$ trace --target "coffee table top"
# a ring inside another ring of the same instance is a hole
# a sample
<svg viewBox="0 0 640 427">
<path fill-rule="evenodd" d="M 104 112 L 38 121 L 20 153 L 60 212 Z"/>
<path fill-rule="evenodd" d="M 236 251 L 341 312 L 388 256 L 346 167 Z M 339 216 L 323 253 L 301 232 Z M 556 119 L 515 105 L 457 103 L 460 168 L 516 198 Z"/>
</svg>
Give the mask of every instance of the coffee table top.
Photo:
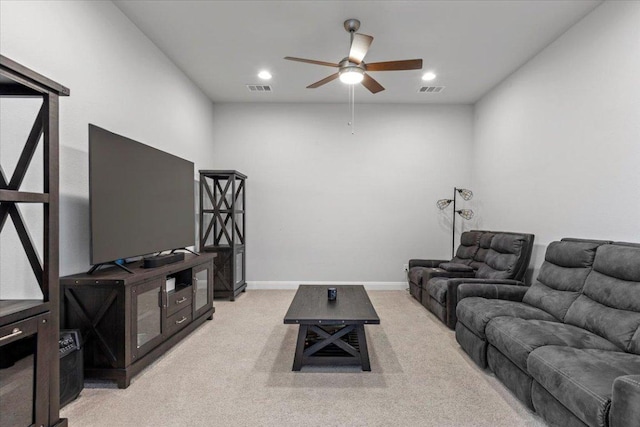
<svg viewBox="0 0 640 427">
<path fill-rule="evenodd" d="M 284 324 L 379 324 L 380 320 L 363 286 L 359 285 L 300 285 L 284 319 Z M 335 287 L 337 291 L 337 297 L 335 301 L 329 301 L 327 296 L 329 287 Z"/>
</svg>

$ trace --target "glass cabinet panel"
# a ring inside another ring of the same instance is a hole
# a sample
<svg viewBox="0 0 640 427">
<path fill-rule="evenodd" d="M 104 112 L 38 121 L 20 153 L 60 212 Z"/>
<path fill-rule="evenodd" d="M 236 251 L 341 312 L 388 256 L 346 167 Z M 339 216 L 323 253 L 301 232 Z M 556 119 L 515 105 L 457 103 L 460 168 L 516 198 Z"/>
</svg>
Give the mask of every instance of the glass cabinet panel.
<svg viewBox="0 0 640 427">
<path fill-rule="evenodd" d="M 235 280 L 236 284 L 241 283 L 243 283 L 245 279 L 244 276 L 244 252 L 239 252 L 234 256 L 236 257 L 235 264 Z"/>
<path fill-rule="evenodd" d="M 209 268 L 204 268 L 197 271 L 195 271 L 194 278 L 195 276 L 194 303 L 194 308 L 196 312 L 206 306 L 210 299 L 210 290 L 211 284 L 209 278 Z"/>
<path fill-rule="evenodd" d="M 141 347 L 155 338 L 160 336 L 162 332 L 162 312 L 160 294 L 161 296 L 161 285 L 155 285 L 152 289 L 146 290 L 141 289 L 137 292 L 136 303 L 137 310 L 136 314 L 137 330 L 137 348 Z"/>
</svg>

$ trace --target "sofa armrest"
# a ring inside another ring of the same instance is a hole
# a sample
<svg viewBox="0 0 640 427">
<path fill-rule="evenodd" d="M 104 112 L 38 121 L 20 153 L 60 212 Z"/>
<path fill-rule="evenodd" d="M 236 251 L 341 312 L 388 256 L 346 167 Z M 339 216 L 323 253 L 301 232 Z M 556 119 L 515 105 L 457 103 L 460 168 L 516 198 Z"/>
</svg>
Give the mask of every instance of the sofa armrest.
<svg viewBox="0 0 640 427">
<path fill-rule="evenodd" d="M 609 427 L 619 427 L 640 425 L 640 375 L 628 375 L 616 378 L 613 385 L 612 401 L 609 416 Z"/>
<path fill-rule="evenodd" d="M 480 297 L 488 299 L 500 299 L 521 302 L 525 294 L 529 288 L 525 286 L 508 284 L 484 283 L 468 283 L 466 282 L 459 285 L 457 291 L 457 302 L 459 303 L 463 298 L 470 297 Z"/>
<path fill-rule="evenodd" d="M 423 288 L 427 282 L 434 278 L 465 278 L 468 280 L 475 278 L 475 271 L 462 272 L 460 271 L 447 271 L 441 268 L 437 267 L 430 268 L 426 267 L 412 267 L 407 273 L 407 278 L 410 284 L 412 283 Z"/>
<path fill-rule="evenodd" d="M 408 268 L 410 269 L 414 267 L 436 268 L 440 265 L 438 264 L 449 262 L 450 260 L 435 260 L 419 259 L 411 259 L 408 264 Z"/>
<path fill-rule="evenodd" d="M 523 283 L 519 281 L 510 279 L 479 279 L 473 278 L 469 279 L 459 278 L 454 279 L 447 280 L 447 298 L 446 300 L 447 324 L 450 328 L 454 329 L 457 321 L 456 308 L 458 300 L 458 287 L 462 284 L 492 284 L 501 286 L 506 285 L 519 285 L 524 287 Z"/>
<path fill-rule="evenodd" d="M 457 263 L 447 262 L 439 264 L 439 268 L 440 268 L 446 271 L 451 272 L 461 272 L 468 273 L 473 272 L 475 275 L 474 269 L 469 265 Z"/>
</svg>

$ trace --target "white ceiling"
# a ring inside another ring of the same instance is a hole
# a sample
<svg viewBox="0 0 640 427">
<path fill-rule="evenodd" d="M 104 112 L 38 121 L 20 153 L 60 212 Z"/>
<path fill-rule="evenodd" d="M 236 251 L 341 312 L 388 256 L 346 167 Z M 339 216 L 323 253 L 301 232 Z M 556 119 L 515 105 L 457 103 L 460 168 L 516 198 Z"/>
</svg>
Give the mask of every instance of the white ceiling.
<svg viewBox="0 0 640 427">
<path fill-rule="evenodd" d="M 317 89 L 304 88 L 336 71 L 332 68 L 282 60 L 285 55 L 338 63 L 348 52 L 349 36 L 342 26 L 345 19 L 356 18 L 363 22 L 359 32 L 373 36 L 374 40 L 366 58 L 367 62 L 420 58 L 424 60 L 422 70 L 371 73 L 387 89 L 374 95 L 358 85 L 355 101 L 377 103 L 473 103 L 601 3 L 601 0 L 477 1 L 133 1 L 115 0 L 117 6 L 215 102 L 347 102 L 347 87 L 338 80 Z M 274 89 L 270 94 L 248 92 L 245 84 L 265 84 L 256 76 L 260 69 L 268 69 L 274 77 L 268 82 Z M 417 89 L 423 85 L 447 86 L 440 94 L 418 94 Z M 421 82 L 421 75 L 431 69 L 439 76 L 433 82 Z"/>
</svg>

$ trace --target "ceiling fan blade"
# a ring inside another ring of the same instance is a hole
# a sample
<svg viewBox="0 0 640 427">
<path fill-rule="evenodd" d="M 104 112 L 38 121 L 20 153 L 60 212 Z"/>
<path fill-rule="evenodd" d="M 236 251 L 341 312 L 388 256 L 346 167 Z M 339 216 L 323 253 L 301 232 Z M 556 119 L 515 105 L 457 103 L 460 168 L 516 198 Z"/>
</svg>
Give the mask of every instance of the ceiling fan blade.
<svg viewBox="0 0 640 427">
<path fill-rule="evenodd" d="M 373 78 L 366 74 L 365 74 L 361 84 L 366 88 L 372 93 L 374 94 L 379 92 L 385 90 L 385 88 Z"/>
<path fill-rule="evenodd" d="M 349 55 L 349 61 L 358 64 L 360 64 L 365 56 L 373 40 L 372 36 L 356 33 L 355 32 L 353 39 L 350 50 Z"/>
<path fill-rule="evenodd" d="M 284 59 L 294 61 L 313 64 L 326 66 L 333 67 L 339 67 L 339 65 L 334 63 L 327 62 L 314 60 L 300 58 L 292 57 L 286 56 L 288 57 L 284 57 Z"/>
<path fill-rule="evenodd" d="M 379 62 L 366 64 L 366 71 L 394 71 L 407 70 L 422 69 L 422 59 L 413 59 L 411 60 L 403 60 L 395 61 Z"/>
<path fill-rule="evenodd" d="M 339 77 L 339 73 L 335 73 L 319 81 L 308 86 L 306 87 L 309 88 L 317 88 L 338 78 Z"/>
</svg>

